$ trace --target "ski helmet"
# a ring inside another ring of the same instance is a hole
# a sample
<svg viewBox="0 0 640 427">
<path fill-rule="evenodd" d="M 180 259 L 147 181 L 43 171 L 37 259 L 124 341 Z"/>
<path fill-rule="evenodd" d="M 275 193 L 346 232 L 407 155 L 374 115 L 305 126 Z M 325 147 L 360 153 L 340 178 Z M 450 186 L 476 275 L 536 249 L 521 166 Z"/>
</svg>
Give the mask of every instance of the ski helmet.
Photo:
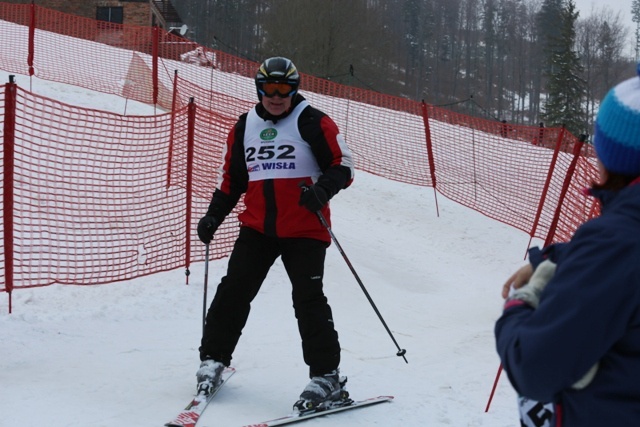
<svg viewBox="0 0 640 427">
<path fill-rule="evenodd" d="M 260 66 L 255 77 L 256 88 L 260 100 L 263 96 L 272 97 L 276 95 L 283 97 L 291 96 L 297 93 L 300 81 L 300 76 L 295 66 L 291 60 L 283 57 L 274 57 L 266 59 Z M 275 85 L 268 83 L 276 83 Z"/>
</svg>

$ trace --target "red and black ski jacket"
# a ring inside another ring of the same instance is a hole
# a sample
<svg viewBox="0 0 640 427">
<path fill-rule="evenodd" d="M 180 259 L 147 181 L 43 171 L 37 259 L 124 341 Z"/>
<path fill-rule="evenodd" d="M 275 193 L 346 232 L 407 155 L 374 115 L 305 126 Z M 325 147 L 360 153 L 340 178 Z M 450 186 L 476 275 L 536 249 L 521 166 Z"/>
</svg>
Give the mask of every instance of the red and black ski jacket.
<svg viewBox="0 0 640 427">
<path fill-rule="evenodd" d="M 228 134 L 217 186 L 207 213 L 222 222 L 235 206 L 243 194 L 246 209 L 238 215 L 242 226 L 247 226 L 267 235 L 281 238 L 304 237 L 330 242 L 330 235 L 314 213 L 299 205 L 301 183 L 321 185 L 330 198 L 352 183 L 354 171 L 352 155 L 335 123 L 328 115 L 309 105 L 302 95 L 298 94 L 293 99 L 291 109 L 284 115 L 272 118 L 260 103 L 247 113 L 243 114 Z M 328 203 L 321 211 L 330 225 L 330 209 Z"/>
</svg>

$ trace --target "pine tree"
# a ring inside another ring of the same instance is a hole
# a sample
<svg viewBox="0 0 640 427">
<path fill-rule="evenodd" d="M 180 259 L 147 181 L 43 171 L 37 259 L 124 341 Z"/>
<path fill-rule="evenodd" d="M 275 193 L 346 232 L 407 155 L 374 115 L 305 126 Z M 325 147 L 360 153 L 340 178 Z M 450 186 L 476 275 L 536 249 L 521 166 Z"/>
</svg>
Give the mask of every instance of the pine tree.
<svg viewBox="0 0 640 427">
<path fill-rule="evenodd" d="M 584 104 L 586 89 L 586 82 L 580 77 L 584 71 L 574 47 L 575 39 L 575 23 L 578 17 L 573 0 L 569 1 L 560 11 L 561 25 L 558 38 L 554 40 L 554 48 L 549 58 L 550 70 L 547 75 L 548 83 L 547 90 L 548 98 L 544 108 L 543 118 L 548 126 L 565 126 L 568 131 L 575 135 L 583 133 L 588 133 L 586 127 L 586 114 Z"/>
<path fill-rule="evenodd" d="M 552 59 L 553 55 L 563 48 L 558 45 L 562 39 L 561 28 L 562 30 L 562 11 L 564 7 L 563 0 L 544 0 L 540 10 L 536 15 L 536 28 L 538 37 L 545 60 L 542 65 L 545 75 L 552 71 L 553 64 Z"/>
</svg>

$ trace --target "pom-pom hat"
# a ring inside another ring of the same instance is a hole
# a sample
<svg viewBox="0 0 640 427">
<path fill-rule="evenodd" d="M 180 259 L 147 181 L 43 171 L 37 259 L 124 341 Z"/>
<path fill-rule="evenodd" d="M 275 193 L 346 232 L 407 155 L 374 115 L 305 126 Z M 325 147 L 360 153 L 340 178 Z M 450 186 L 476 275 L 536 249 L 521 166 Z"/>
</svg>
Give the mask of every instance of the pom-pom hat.
<svg viewBox="0 0 640 427">
<path fill-rule="evenodd" d="M 594 139 L 594 146 L 599 159 L 609 172 L 632 176 L 640 176 L 640 77 L 634 78 L 621 82 L 610 90 L 601 103 L 596 119 Z M 640 63 L 637 70 L 640 76 Z"/>
</svg>

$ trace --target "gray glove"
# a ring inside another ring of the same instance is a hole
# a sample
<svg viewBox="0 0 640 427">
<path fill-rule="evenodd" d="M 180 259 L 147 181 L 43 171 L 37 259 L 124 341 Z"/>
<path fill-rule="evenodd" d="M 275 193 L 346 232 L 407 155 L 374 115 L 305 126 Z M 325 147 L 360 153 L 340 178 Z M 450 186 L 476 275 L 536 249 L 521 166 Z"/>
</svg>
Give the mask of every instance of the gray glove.
<svg viewBox="0 0 640 427">
<path fill-rule="evenodd" d="M 549 260 L 546 260 L 539 264 L 529 281 L 526 285 L 514 291 L 507 299 L 507 305 L 509 301 L 518 300 L 522 301 L 534 308 L 537 308 L 539 304 L 540 296 L 542 292 L 556 271 L 556 264 Z"/>
</svg>

